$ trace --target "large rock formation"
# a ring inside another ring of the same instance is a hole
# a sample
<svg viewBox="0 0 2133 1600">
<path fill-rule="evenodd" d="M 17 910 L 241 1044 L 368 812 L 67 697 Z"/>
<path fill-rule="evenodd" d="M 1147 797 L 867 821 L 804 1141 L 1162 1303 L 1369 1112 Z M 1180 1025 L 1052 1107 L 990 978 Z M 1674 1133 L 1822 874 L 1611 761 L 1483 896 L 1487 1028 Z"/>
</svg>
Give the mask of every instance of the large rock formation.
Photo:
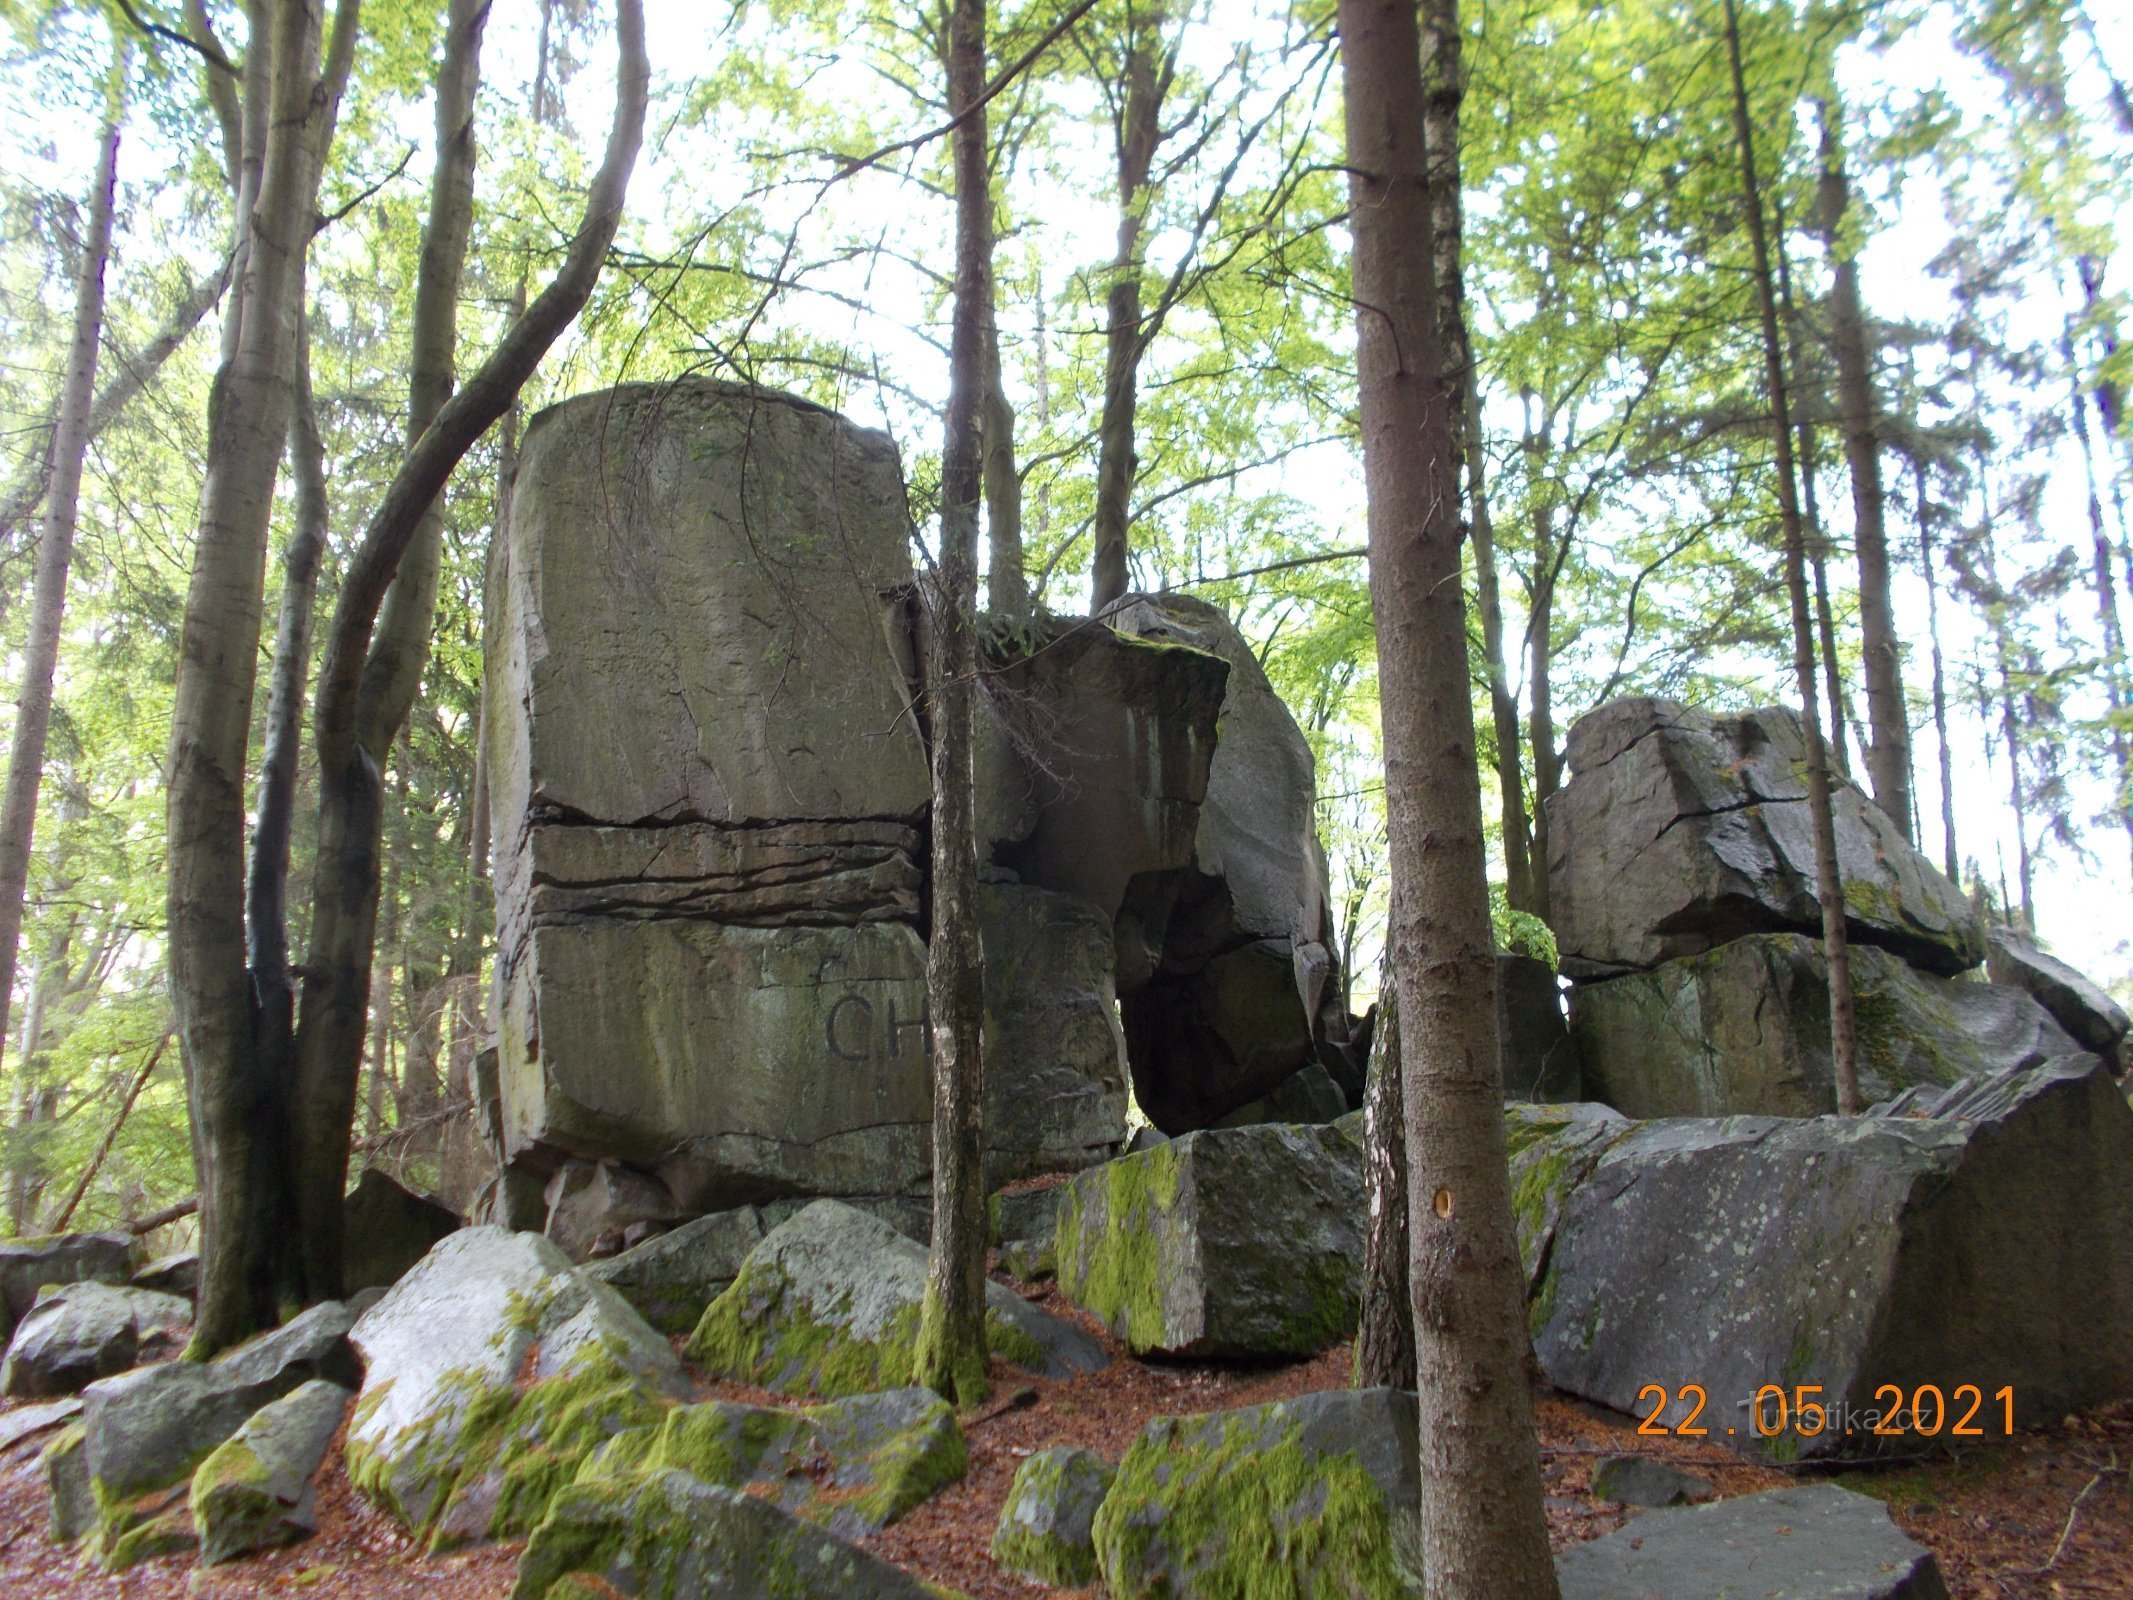
<svg viewBox="0 0 2133 1600">
<path fill-rule="evenodd" d="M 1122 634 L 1218 655 L 1229 667 L 1217 738 L 1185 870 L 1135 884 L 1131 898 L 1145 937 L 1159 921 L 1160 934 L 1139 957 L 1128 951 L 1126 926 L 1121 926 L 1122 1005 L 1138 1101 L 1157 1126 L 1173 1134 L 1208 1125 L 1322 1057 L 1352 1096 L 1361 1090 L 1355 1067 L 1335 1054 L 1347 1035 L 1324 855 L 1317 836 L 1314 758 L 1303 733 L 1274 690 L 1250 644 L 1220 610 L 1190 596 L 1131 596 L 1105 617 Z"/>
<path fill-rule="evenodd" d="M 2124 1009 L 2089 978 L 2044 951 L 2017 929 L 1997 926 L 1988 932 L 1987 970 L 1991 983 L 2020 990 L 2034 998 L 2084 1049 L 2097 1053 L 2108 1063 L 2115 1063 L 2133 1025 Z"/>
<path fill-rule="evenodd" d="M 1647 971 L 1576 986 L 1571 1019 L 1591 1095 L 1635 1118 L 1740 1115 L 1810 1116 L 1836 1111 L 1826 967 L 1818 942 L 1796 934 L 1752 935 Z M 1947 1085 L 1966 1077 L 2028 1067 L 2081 1051 L 2041 1005 L 2019 989 L 1939 978 L 1917 971 L 1886 950 L 1860 945 L 1852 950 L 1860 1085 L 1866 1102 L 1882 1101 L 1915 1084 Z"/>
<path fill-rule="evenodd" d="M 489 606 L 486 741 L 498 894 L 497 1055 L 477 1084 L 487 1141 L 504 1167 L 486 1215 L 547 1230 L 578 1255 L 641 1224 L 794 1197 L 922 1195 L 930 1166 L 930 1050 L 925 991 L 927 720 L 912 698 L 923 646 L 899 467 L 890 441 L 792 396 L 696 379 L 581 397 L 542 414 L 528 431 L 510 522 L 496 540 Z M 995 1180 L 1097 1163 L 1122 1143 L 1128 1069 L 1156 1120 L 1179 1131 L 1214 1121 L 1319 1060 L 1354 1095 L 1313 815 L 1311 753 L 1242 638 L 1212 607 L 1169 598 L 1138 600 L 1102 621 L 1043 617 L 988 623 L 978 812 L 986 869 L 988 1151 Z M 628 1207 L 587 1203 L 620 1187 L 632 1187 Z"/>
<path fill-rule="evenodd" d="M 2006 1426 L 2002 1388 L 2011 1388 L 2014 1426 L 2026 1428 L 2133 1390 L 2133 1110 L 2092 1056 L 1929 1091 L 1914 1090 L 1865 1117 L 1681 1119 L 1634 1123 L 1543 1107 L 1521 1112 L 1512 1138 L 1521 1241 L 1533 1281 L 1535 1353 L 1555 1386 L 1622 1411 L 1650 1412 L 1654 1385 L 1666 1388 L 1666 1423 L 1682 1423 L 1693 1406 L 1682 1386 L 1701 1387 L 1712 1441 L 1775 1458 L 1914 1450 L 1917 1436 L 1903 1423 L 1878 1436 L 1868 1420 L 1916 1405 L 1923 1385 L 1995 1435 Z M 1782 1426 L 1773 1402 L 1750 1409 L 1764 1385 L 1780 1385 L 1789 1409 Z M 1802 1421 L 1801 1396 L 1850 1426 Z M 1981 1391 L 1975 1409 L 1958 1384 Z"/>
<path fill-rule="evenodd" d="M 1820 933 L 1801 729 L 1791 711 L 1773 707 L 1725 718 L 1663 699 L 1635 697 L 1608 702 L 1578 721 L 1568 740 L 1569 782 L 1547 800 L 1550 916 L 1564 970 L 1574 978 L 1600 977 L 1697 954 L 1745 934 L 1782 931 Z M 1857 787 L 1839 780 L 1832 798 L 1849 928 L 1855 942 L 1886 947 L 1926 970 L 1949 975 L 1977 965 L 1985 951 L 1962 894 L 1904 839 L 1896 825 Z"/>
</svg>

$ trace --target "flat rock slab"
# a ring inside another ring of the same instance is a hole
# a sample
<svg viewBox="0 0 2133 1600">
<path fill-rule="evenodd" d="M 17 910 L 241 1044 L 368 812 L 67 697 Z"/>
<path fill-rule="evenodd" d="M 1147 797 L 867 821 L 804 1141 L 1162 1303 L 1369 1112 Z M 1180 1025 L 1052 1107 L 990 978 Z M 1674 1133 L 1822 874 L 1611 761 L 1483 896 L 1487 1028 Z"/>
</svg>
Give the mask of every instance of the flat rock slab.
<svg viewBox="0 0 2133 1600">
<path fill-rule="evenodd" d="M 512 1600 L 559 1600 L 612 1595 L 682 1596 L 701 1600 L 934 1600 L 936 1590 L 829 1532 L 747 1494 L 705 1483 L 680 1471 L 667 1469 L 624 1480 L 600 1479 L 565 1488 L 532 1536 L 520 1562 Z"/>
<path fill-rule="evenodd" d="M 1778 706 L 1723 718 L 1665 699 L 1633 697 L 1608 702 L 1575 723 L 1568 739 L 1569 781 L 1547 800 L 1551 921 L 1564 971 L 1579 979 L 1650 967 L 1759 931 L 1819 932 L 1820 922 L 1801 730 L 1794 713 Z M 1929 970 L 1949 975 L 1979 964 L 1985 953 L 1967 901 L 1861 790 L 1842 780 L 1833 783 L 1832 803 L 1849 929 L 1856 942 L 1882 946 Z"/>
<path fill-rule="evenodd" d="M 1570 1003 L 1587 1096 L 1640 1118 L 1739 1115 L 1815 1116 L 1836 1111 L 1826 964 L 1817 939 L 1783 933 L 1747 936 L 1644 972 L 1576 986 Z M 1853 953 L 1860 1085 L 1866 1104 L 1885 1100 L 1916 1084 L 1944 1085 L 2082 1053 L 2082 1047 L 2033 996 L 2015 988 L 1946 979 L 1919 971 L 1886 950 L 1860 945 Z"/>
<path fill-rule="evenodd" d="M 653 1427 L 626 1430 L 604 1445 L 579 1471 L 581 1483 L 677 1468 L 706 1483 L 747 1492 L 845 1538 L 859 1538 L 877 1532 L 965 1475 L 969 1457 L 953 1408 L 928 1389 L 904 1388 L 794 1409 L 779 1409 L 718 1401 L 675 1407 Z"/>
<path fill-rule="evenodd" d="M 193 1476 L 189 1499 L 203 1564 L 213 1565 L 263 1549 L 294 1543 L 316 1530 L 314 1478 L 355 1395 L 348 1387 L 314 1379 L 259 1410 L 228 1440 L 205 1459 Z"/>
<path fill-rule="evenodd" d="M 1271 1124 L 1193 1133 L 1078 1174 L 1063 1189 L 1056 1234 L 1058 1282 L 1068 1298 L 1104 1321 L 1135 1353 L 1196 1357 L 1310 1355 L 1353 1334 L 1359 1314 L 1364 1201 L 1357 1116 L 1319 1127 Z"/>
<path fill-rule="evenodd" d="M 1151 1420 L 1128 1450 L 1093 1522 L 1093 1538 L 1103 1579 L 1117 1600 L 1145 1600 L 1184 1595 L 1393 1595 L 1405 1593 L 1394 1523 L 1413 1514 L 1420 1501 L 1415 1397 L 1389 1388 L 1318 1392 L 1258 1407 Z"/>
<path fill-rule="evenodd" d="M 750 1253 L 733 1285 L 707 1309 L 687 1348 L 691 1358 L 717 1374 L 792 1394 L 836 1398 L 903 1386 L 910 1381 L 927 1265 L 927 1251 L 876 1218 L 833 1200 L 822 1200 L 777 1227 Z M 987 1283 L 986 1330 L 989 1349 L 1018 1366 L 1051 1378 L 1092 1371 L 1108 1364 L 1099 1343 L 1069 1323 L 1040 1310 L 999 1284 Z"/>
<path fill-rule="evenodd" d="M 1098 1578 L 1093 1522 L 1116 1477 L 1114 1467 L 1089 1450 L 1061 1446 L 1039 1451 L 1022 1462 L 1015 1476 L 992 1539 L 991 1552 L 999 1566 L 1037 1582 L 1061 1588 L 1085 1588 Z"/>
<path fill-rule="evenodd" d="M 0 1452 L 49 1429 L 71 1421 L 81 1413 L 83 1403 L 79 1398 L 71 1396 L 39 1404 L 14 1408 L 0 1414 Z"/>
<path fill-rule="evenodd" d="M 365 1363 L 361 1393 L 347 1434 L 348 1473 L 356 1487 L 437 1548 L 475 1538 L 524 1536 L 537 1523 L 556 1487 L 616 1431 L 651 1423 L 687 1385 L 670 1347 L 613 1289 L 576 1271 L 552 1241 L 483 1225 L 451 1234 L 361 1317 L 351 1336 Z"/>
<path fill-rule="evenodd" d="M 1658 1508 L 1709 1500 L 1715 1493 L 1709 1481 L 1647 1456 L 1619 1455 L 1604 1458 L 1595 1464 L 1592 1477 L 1593 1498 L 1641 1508 Z"/>
<path fill-rule="evenodd" d="M 2036 999 L 2081 1046 L 2112 1061 L 2133 1025 L 2125 1010 L 2098 985 L 2066 963 L 2045 952 L 2016 929 L 2002 926 L 1987 932 L 1987 970 L 1991 983 L 2020 989 Z"/>
<path fill-rule="evenodd" d="M 2133 1392 L 2133 1111 L 2094 1056 L 1906 1096 L 1863 1117 L 1683 1119 L 1613 1125 L 1577 1136 L 1572 1119 L 1525 1144 L 1533 1193 L 1516 1184 L 1538 1359 L 1556 1387 L 1625 1412 L 1647 1414 L 1652 1386 L 1666 1387 L 1665 1424 L 1683 1423 L 1694 1405 L 1682 1386 L 1700 1386 L 1711 1440 L 1768 1459 L 1914 1451 L 1920 1440 L 1902 1429 L 1877 1436 L 1872 1420 L 1909 1407 L 1928 1385 L 1957 1413 L 1970 1402 L 1957 1385 L 1977 1385 L 1989 1434 L 2006 1426 L 1998 1391 L 2012 1386 L 2015 1427 L 2028 1428 Z M 1751 1405 L 1765 1385 L 1779 1385 L 1789 1405 L 1782 1427 L 1768 1399 L 1759 1424 Z M 1824 1406 L 1851 1426 L 1819 1425 Z"/>
<path fill-rule="evenodd" d="M 1767 1491 L 1698 1508 L 1646 1513 L 1616 1532 L 1562 1553 L 1557 1564 L 1563 1600 L 1948 1600 L 1934 1556 L 1895 1526 L 1882 1502 L 1830 1484 Z"/>
<path fill-rule="evenodd" d="M 129 1370 L 153 1342 L 170 1340 L 191 1323 L 193 1310 L 190 1300 L 154 1291 L 84 1280 L 47 1293 L 17 1324 L 0 1371 L 0 1392 L 16 1398 L 41 1398 L 77 1392 L 93 1381 Z"/>
</svg>

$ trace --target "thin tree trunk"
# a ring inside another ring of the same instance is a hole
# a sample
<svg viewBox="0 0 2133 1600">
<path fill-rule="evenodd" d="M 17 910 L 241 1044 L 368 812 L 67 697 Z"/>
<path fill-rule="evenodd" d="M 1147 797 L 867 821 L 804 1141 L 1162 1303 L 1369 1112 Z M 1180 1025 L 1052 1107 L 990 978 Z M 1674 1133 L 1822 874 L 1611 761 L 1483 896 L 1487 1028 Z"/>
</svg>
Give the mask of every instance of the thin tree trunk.
<svg viewBox="0 0 2133 1600">
<path fill-rule="evenodd" d="M 1549 879 L 1552 848 L 1545 802 L 1560 788 L 1562 759 L 1556 740 L 1552 711 L 1552 626 L 1555 546 L 1551 508 L 1544 505 L 1535 510 L 1533 551 L 1534 583 L 1525 644 L 1528 657 L 1528 745 L 1533 766 L 1530 860 L 1532 912 L 1546 920 L 1551 910 Z"/>
<path fill-rule="evenodd" d="M 1160 134 L 1160 114 L 1168 73 L 1159 69 L 1156 51 L 1160 11 L 1146 18 L 1136 13 L 1129 23 L 1123 102 L 1117 127 L 1116 172 L 1119 213 L 1117 244 L 1107 296 L 1105 385 L 1099 423 L 1099 454 L 1090 614 L 1099 615 L 1126 593 L 1128 581 L 1131 497 L 1137 470 L 1135 423 L 1138 366 L 1142 353 L 1141 242 L 1147 201 L 1143 194 Z"/>
<path fill-rule="evenodd" d="M 933 1233 L 912 1379 L 964 1408 L 982 1401 L 986 1388 L 982 1015 L 982 959 L 977 922 L 978 883 L 973 781 L 977 524 L 981 491 L 980 416 L 985 380 L 983 305 L 993 248 L 984 110 L 986 11 L 984 0 L 954 0 L 949 23 L 949 106 L 960 120 L 952 137 L 956 208 L 956 268 L 948 399 L 942 463 L 940 560 L 931 634 L 933 883 L 927 978 L 933 1054 Z"/>
<path fill-rule="evenodd" d="M 471 183 L 471 106 L 475 60 L 459 59 L 440 78 L 440 167 L 418 291 L 417 370 L 410 375 L 411 415 L 429 420 L 417 430 L 350 563 L 324 649 L 314 714 L 321 798 L 311 937 L 298 1028 L 291 1136 L 297 1155 L 297 1210 L 306 1298 L 337 1298 L 341 1283 L 343 1196 L 357 1094 L 378 907 L 383 764 L 415 691 L 426 655 L 436 581 L 434 508 L 451 474 L 476 441 L 504 415 L 548 349 L 588 301 L 614 236 L 642 135 L 648 85 L 641 0 L 617 0 L 617 99 L 607 146 L 561 268 L 463 387 L 451 392 L 453 253 L 464 254 L 461 184 Z M 452 0 L 453 36 L 468 57 L 486 7 L 473 0 Z M 454 67 L 463 75 L 464 108 L 445 104 L 463 90 L 445 85 Z"/>
<path fill-rule="evenodd" d="M 1837 661 L 1837 646 L 1825 555 L 1826 542 L 1817 530 L 1809 544 L 1809 562 L 1824 684 L 1831 711 L 1829 749 L 1835 771 L 1846 780 L 1852 775 L 1845 733 L 1846 711 L 1844 691 Z M 1819 529 L 1811 504 L 1802 508 L 1808 528 Z M 1810 463 L 1808 474 L 1803 474 L 1802 485 L 1812 482 Z"/>
<path fill-rule="evenodd" d="M 1918 832 L 1911 783 L 1910 731 L 1901 670 L 1901 649 L 1893 613 L 1885 520 L 1885 499 L 1869 343 L 1855 255 L 1843 242 L 1843 224 L 1851 199 L 1832 107 L 1823 105 L 1822 170 L 1819 188 L 1819 223 L 1833 264 L 1831 337 L 1838 371 L 1838 394 L 1846 454 L 1852 483 L 1864 675 L 1871 741 L 1866 748 L 1866 764 L 1876 801 L 1914 842 Z"/>
<path fill-rule="evenodd" d="M 72 933 L 71 917 L 52 931 L 45 948 L 32 963 L 17 1054 L 16 1143 L 8 1176 L 8 1213 L 10 1230 L 17 1236 L 28 1234 L 37 1196 L 44 1182 L 42 1153 L 36 1131 L 39 1125 L 50 1120 L 56 1103 L 52 1088 L 44 1082 L 44 1054 L 42 1046 L 54 976 L 63 964 Z"/>
<path fill-rule="evenodd" d="M 253 0 L 245 74 L 245 169 L 259 175 L 242 183 L 236 221 L 243 254 L 209 415 L 208 462 L 175 687 L 168 789 L 168 943 L 172 999 L 185 1066 L 201 1203 L 201 1279 L 192 1349 L 211 1355 L 273 1321 L 287 1236 L 285 1197 L 267 1186 L 287 1130 L 262 1122 L 245 923 L 245 773 L 255 694 L 266 546 L 274 488 L 292 403 L 292 347 L 322 167 L 354 46 L 358 0 L 341 0 L 329 50 L 321 51 L 322 17 L 307 0 Z"/>
<path fill-rule="evenodd" d="M 93 401 L 115 201 L 116 170 L 124 99 L 125 56 L 122 49 L 112 67 L 113 78 L 87 209 L 88 222 L 76 275 L 76 302 L 69 357 L 54 434 L 49 508 L 36 566 L 34 600 L 4 796 L 0 796 L 0 1039 L 6 1036 L 24 914 L 24 900 L 48 735 Z"/>
<path fill-rule="evenodd" d="M 1931 699 L 1936 738 L 1944 846 L 1944 867 L 1950 882 L 1959 884 L 1961 879 L 1955 820 L 1952 747 L 1950 740 L 1945 665 L 1938 619 L 1939 585 L 1935 566 L 1934 539 L 1926 468 L 1922 461 L 1913 463 L 1920 547 L 1920 564 L 1927 595 L 1927 616 L 1931 661 Z"/>
<path fill-rule="evenodd" d="M 1491 698 L 1508 903 L 1515 909 L 1537 913 L 1533 838 L 1526 808 L 1521 736 L 1517 700 L 1510 687 L 1504 648 L 1504 630 L 1494 536 L 1485 480 L 1485 454 L 1480 437 L 1478 393 L 1470 388 L 1466 453 L 1471 511 L 1470 525 L 1485 665 Z"/>
<path fill-rule="evenodd" d="M 1832 1057 L 1838 1112 L 1850 1116 L 1862 1110 L 1856 1067 L 1856 1025 L 1843 892 L 1837 864 L 1828 761 L 1822 735 L 1813 632 L 1809 610 L 1805 540 L 1798 501 L 1788 397 L 1771 252 L 1766 235 L 1735 0 L 1724 0 L 1725 36 L 1733 94 L 1733 112 L 1759 305 L 1776 462 L 1778 497 L 1794 638 L 1794 672 L 1802 704 L 1801 720 L 1830 996 Z"/>
<path fill-rule="evenodd" d="M 1030 608 L 1022 533 L 1021 481 L 1015 462 L 1014 413 L 1004 391 L 994 273 L 988 268 L 983 308 L 984 389 L 981 432 L 983 485 L 988 539 L 987 597 L 989 610 L 1007 616 L 1025 616 Z"/>
<path fill-rule="evenodd" d="M 2092 573 L 2104 651 L 2102 670 L 2110 715 L 2107 736 L 2117 774 L 2117 791 L 2114 809 L 2133 842 L 2133 749 L 2129 749 L 2126 724 L 2129 699 L 2124 631 L 2118 609 L 2112 550 L 2097 481 L 2097 465 L 2089 427 L 2087 399 L 2074 366 L 2074 352 L 2070 336 L 2063 346 L 2073 378 L 2073 420 L 2084 466 L 2084 483 L 2092 542 Z"/>
<path fill-rule="evenodd" d="M 1410 1190 L 1411 1277 L 1420 1404 L 1421 1542 L 1428 1553 L 1427 1600 L 1553 1599 L 1558 1590 L 1548 1542 L 1526 1364 L 1525 1297 L 1510 1200 L 1495 1011 L 1496 983 L 1460 576 L 1457 431 L 1447 401 L 1423 124 L 1424 90 L 1415 7 L 1396 0 L 1342 0 L 1338 10 L 1344 73 L 1360 408 L 1381 693 L 1393 914 L 1389 942 L 1398 996 Z"/>
<path fill-rule="evenodd" d="M 1411 1293 L 1408 1175 L 1396 977 L 1389 961 L 1382 964 L 1378 1011 L 1367 1068 L 1364 1102 L 1364 1172 L 1367 1203 L 1360 1324 L 1355 1349 L 1355 1386 L 1413 1389 L 1417 1386 L 1414 1313 Z"/>
<path fill-rule="evenodd" d="M 50 1232 L 63 1232 L 94 1181 L 145 1086 L 159 1064 L 172 1037 L 165 1032 L 133 1078 L 86 1165 L 66 1199 L 53 1218 Z"/>
</svg>

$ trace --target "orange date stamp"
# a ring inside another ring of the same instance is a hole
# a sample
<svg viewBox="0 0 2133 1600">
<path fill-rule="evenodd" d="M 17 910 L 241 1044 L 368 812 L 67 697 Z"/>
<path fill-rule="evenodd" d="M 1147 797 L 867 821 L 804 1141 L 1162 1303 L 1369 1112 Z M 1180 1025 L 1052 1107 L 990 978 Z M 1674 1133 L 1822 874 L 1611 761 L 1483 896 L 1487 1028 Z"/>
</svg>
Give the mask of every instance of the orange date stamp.
<svg viewBox="0 0 2133 1600">
<path fill-rule="evenodd" d="M 1823 1386 L 1765 1384 L 1738 1406 L 1748 1417 L 1748 1427 L 1721 1426 L 1707 1416 L 1710 1399 L 1704 1386 L 1688 1382 L 1671 1389 L 1657 1382 L 1641 1386 L 1635 1410 L 1640 1435 L 1683 1438 L 1738 1437 L 1750 1433 L 1766 1440 L 1789 1434 L 1805 1437 L 1862 1435 L 1893 1439 L 1980 1438 L 1991 1436 L 1996 1421 L 2000 1437 L 2015 1432 L 2015 1393 L 2012 1385 L 1999 1388 L 1989 1399 L 1979 1385 L 1964 1383 L 1947 1392 L 1935 1384 L 1920 1384 L 1907 1391 L 1897 1383 L 1877 1386 L 1872 1407 L 1823 1399 Z M 1684 1412 L 1675 1422 L 1663 1420 L 1675 1408 Z"/>
</svg>

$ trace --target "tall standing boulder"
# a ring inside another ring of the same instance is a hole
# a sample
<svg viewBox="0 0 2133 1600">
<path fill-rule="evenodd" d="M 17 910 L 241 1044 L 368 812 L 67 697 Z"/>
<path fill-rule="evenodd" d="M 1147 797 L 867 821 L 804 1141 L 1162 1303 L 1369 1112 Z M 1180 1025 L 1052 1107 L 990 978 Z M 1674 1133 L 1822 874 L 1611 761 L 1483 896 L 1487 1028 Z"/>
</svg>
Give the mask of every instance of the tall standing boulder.
<svg viewBox="0 0 2133 1600">
<path fill-rule="evenodd" d="M 1578 721 L 1568 738 L 1569 781 L 1547 800 L 1550 917 L 1565 972 L 1576 978 L 1603 977 L 1701 953 L 1734 938 L 1768 932 L 1818 933 L 1821 923 L 1800 726 L 1792 712 L 1776 706 L 1725 718 L 1661 698 L 1633 697 L 1608 702 Z M 1848 928 L 1855 942 L 1884 947 L 1924 970 L 1950 976 L 1979 964 L 1986 953 L 1965 899 L 1866 795 L 1848 782 L 1837 781 L 1831 795 Z"/>
</svg>

